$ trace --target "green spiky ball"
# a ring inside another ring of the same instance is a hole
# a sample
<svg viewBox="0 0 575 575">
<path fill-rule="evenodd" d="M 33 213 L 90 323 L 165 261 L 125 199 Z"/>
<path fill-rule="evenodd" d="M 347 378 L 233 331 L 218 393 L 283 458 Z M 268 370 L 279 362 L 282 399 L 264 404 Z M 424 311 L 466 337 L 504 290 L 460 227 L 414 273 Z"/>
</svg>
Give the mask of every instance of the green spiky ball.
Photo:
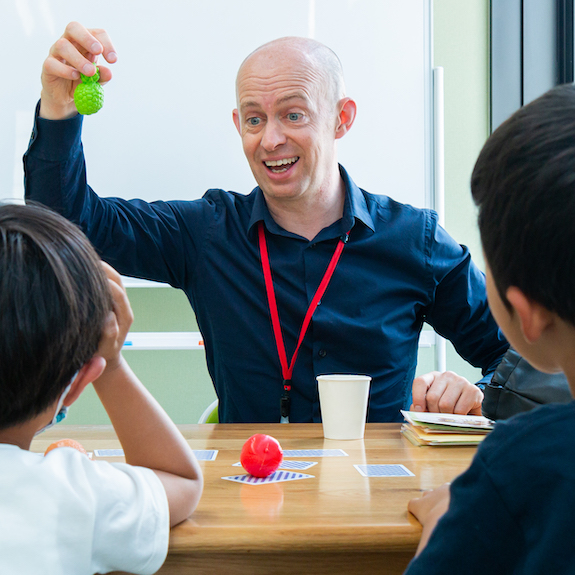
<svg viewBox="0 0 575 575">
<path fill-rule="evenodd" d="M 100 76 L 98 67 L 96 67 L 96 73 L 90 77 L 81 74 L 81 82 L 76 88 L 74 92 L 74 99 L 75 105 L 79 113 L 83 115 L 88 115 L 96 113 L 102 108 L 104 99 L 104 91 L 102 87 L 98 82 Z"/>
</svg>

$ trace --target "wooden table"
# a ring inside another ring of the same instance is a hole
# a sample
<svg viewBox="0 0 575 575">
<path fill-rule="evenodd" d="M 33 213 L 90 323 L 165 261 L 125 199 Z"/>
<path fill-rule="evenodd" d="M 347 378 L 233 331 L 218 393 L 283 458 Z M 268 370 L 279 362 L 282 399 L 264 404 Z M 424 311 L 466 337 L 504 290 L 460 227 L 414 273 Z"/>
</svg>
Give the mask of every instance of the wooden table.
<svg viewBox="0 0 575 575">
<path fill-rule="evenodd" d="M 202 462 L 206 486 L 200 503 L 191 518 L 172 529 L 168 559 L 159 573 L 166 575 L 180 573 L 236 575 L 316 573 L 325 574 L 402 573 L 415 552 L 421 531 L 420 525 L 407 511 L 407 502 L 422 492 L 451 480 L 468 466 L 475 449 L 463 447 L 415 447 L 400 435 L 400 424 L 368 424 L 364 440 L 346 441 L 324 440 L 321 424 L 259 425 L 206 424 L 179 426 L 193 450 L 217 449 L 217 460 Z M 315 478 L 264 485 L 246 485 L 223 480 L 223 476 L 238 475 L 244 471 L 231 465 L 239 461 L 242 444 L 254 433 L 266 433 L 278 438 L 283 449 L 342 448 L 349 457 L 307 458 L 319 463 L 306 472 Z M 110 426 L 58 426 L 41 435 L 32 445 L 32 451 L 41 451 L 57 438 L 69 437 L 79 440 L 87 450 L 120 447 L 114 432 Z M 384 478 L 365 478 L 353 466 L 365 463 L 402 464 L 414 473 L 414 477 Z"/>
</svg>

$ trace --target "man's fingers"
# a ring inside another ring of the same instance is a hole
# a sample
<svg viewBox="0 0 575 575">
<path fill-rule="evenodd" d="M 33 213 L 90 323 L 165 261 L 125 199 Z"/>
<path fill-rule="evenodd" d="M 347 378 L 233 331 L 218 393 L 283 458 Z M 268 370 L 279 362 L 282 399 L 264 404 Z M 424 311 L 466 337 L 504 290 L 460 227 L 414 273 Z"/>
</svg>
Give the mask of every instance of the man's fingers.
<svg viewBox="0 0 575 575">
<path fill-rule="evenodd" d="M 92 54 L 88 52 L 82 53 L 74 43 L 70 39 L 63 36 L 54 43 L 51 48 L 49 54 L 54 58 L 68 65 L 87 76 L 92 76 L 96 71 L 92 59 Z"/>
<path fill-rule="evenodd" d="M 444 372 L 437 376 L 433 384 L 428 392 L 427 401 L 430 411 L 441 413 L 454 413 L 454 409 L 461 396 L 465 384 L 468 383 L 465 379 L 452 372 Z"/>
<path fill-rule="evenodd" d="M 118 58 L 117 54 L 110 38 L 105 30 L 101 29 L 91 29 L 89 30 L 100 44 L 102 48 L 102 52 L 103 56 L 108 63 L 115 63 Z"/>
<path fill-rule="evenodd" d="M 454 407 L 453 413 L 467 415 L 467 414 L 476 415 L 482 415 L 481 406 L 484 396 L 482 391 L 476 386 L 469 383 L 462 391 Z"/>
<path fill-rule="evenodd" d="M 475 410 L 480 409 L 483 396 L 481 390 L 464 378 L 452 372 L 445 372 L 438 377 L 428 392 L 427 403 L 434 408 L 429 410 L 441 413 L 452 413 L 465 415 L 470 413 Z"/>
<path fill-rule="evenodd" d="M 445 400 L 444 396 L 447 386 L 447 381 L 442 376 L 445 374 L 438 374 L 429 388 L 426 395 L 427 408 L 429 412 L 444 412 L 445 404 Z"/>
<path fill-rule="evenodd" d="M 428 407 L 426 398 L 429 387 L 431 386 L 436 376 L 439 375 L 439 372 L 431 372 L 414 378 L 412 386 L 412 404 L 410 408 L 413 411 L 419 411 L 423 412 L 428 411 Z"/>
<path fill-rule="evenodd" d="M 113 63 L 117 61 L 117 55 L 113 45 L 106 31 L 102 29 L 93 29 L 89 30 L 77 22 L 71 22 L 67 27 L 62 37 L 56 41 L 49 51 L 51 57 L 87 76 L 92 76 L 95 72 L 94 64 L 101 53 L 108 63 Z M 71 71 L 65 71 L 61 68 L 49 65 L 46 69 L 47 73 L 53 71 L 62 78 L 77 79 Z M 106 68 L 101 68 L 101 83 L 105 83 L 111 79 L 111 72 Z"/>
<path fill-rule="evenodd" d="M 66 79 L 71 81 L 80 80 L 80 73 L 74 68 L 68 65 L 52 55 L 51 55 L 44 61 L 44 73 L 49 76 Z"/>
<path fill-rule="evenodd" d="M 414 380 L 412 390 L 412 404 L 410 408 L 413 411 L 426 411 L 439 413 L 476 414 L 481 414 L 481 404 L 483 397 L 482 391 L 462 377 L 452 372 L 431 372 L 418 377 Z"/>
<path fill-rule="evenodd" d="M 97 35 L 103 36 L 104 31 L 100 29 L 89 30 L 81 24 L 77 22 L 71 22 L 67 25 L 62 38 L 68 39 L 76 45 L 78 50 L 85 54 L 96 56 L 103 53 L 104 47 Z"/>
<path fill-rule="evenodd" d="M 414 379 L 412 387 L 412 407 L 414 411 L 427 411 L 432 412 L 437 411 L 439 402 L 444 386 L 442 382 L 442 374 L 440 372 L 434 371 L 422 375 Z"/>
</svg>

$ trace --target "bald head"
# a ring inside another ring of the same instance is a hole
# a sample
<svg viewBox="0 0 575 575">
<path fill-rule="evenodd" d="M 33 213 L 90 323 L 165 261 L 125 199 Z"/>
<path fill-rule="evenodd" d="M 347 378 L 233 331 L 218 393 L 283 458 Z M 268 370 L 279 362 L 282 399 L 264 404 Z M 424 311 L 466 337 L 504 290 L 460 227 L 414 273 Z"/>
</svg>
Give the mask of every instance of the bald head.
<svg viewBox="0 0 575 575">
<path fill-rule="evenodd" d="M 342 65 L 336 54 L 329 48 L 323 44 L 313 39 L 301 37 L 284 37 L 269 42 L 261 46 L 248 55 L 242 63 L 238 71 L 236 82 L 236 95 L 239 81 L 243 73 L 256 58 L 269 63 L 271 69 L 283 62 L 302 62 L 313 68 L 322 85 L 326 98 L 334 105 L 345 96 L 345 88 Z"/>
</svg>

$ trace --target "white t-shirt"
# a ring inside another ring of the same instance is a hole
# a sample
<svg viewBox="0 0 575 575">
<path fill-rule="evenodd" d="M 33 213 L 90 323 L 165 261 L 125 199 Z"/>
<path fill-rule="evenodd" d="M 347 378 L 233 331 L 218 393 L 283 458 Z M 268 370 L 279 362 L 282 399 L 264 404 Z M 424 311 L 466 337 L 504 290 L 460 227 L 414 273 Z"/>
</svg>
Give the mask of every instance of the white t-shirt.
<svg viewBox="0 0 575 575">
<path fill-rule="evenodd" d="M 154 472 L 149 469 L 120 463 L 93 461 L 73 448 L 57 448 L 44 457 L 8 444 L 0 444 L 0 574 L 35 575 L 42 573 L 53 575 L 67 575 L 105 573 L 118 570 L 145 575 L 155 573 L 166 559 L 169 537 L 169 512 L 167 498 L 162 484 Z"/>
</svg>

